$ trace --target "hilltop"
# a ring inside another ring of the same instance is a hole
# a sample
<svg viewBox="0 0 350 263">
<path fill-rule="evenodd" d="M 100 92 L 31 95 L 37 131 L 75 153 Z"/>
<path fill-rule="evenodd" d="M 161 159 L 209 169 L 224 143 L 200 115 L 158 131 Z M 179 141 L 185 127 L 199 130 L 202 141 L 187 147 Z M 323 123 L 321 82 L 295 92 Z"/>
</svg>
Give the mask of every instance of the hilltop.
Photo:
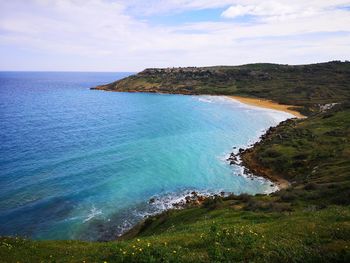
<svg viewBox="0 0 350 263">
<path fill-rule="evenodd" d="M 158 69 L 154 68 L 146 69 L 139 73 L 109 84 L 99 86 L 92 89 L 125 92 L 154 92 L 176 94 L 189 94 L 196 95 L 200 94 L 219 95 L 236 95 L 248 97 L 269 99 L 282 104 L 293 105 L 303 114 L 308 114 L 319 110 L 319 105 L 341 102 L 350 100 L 350 91 L 349 87 L 350 79 L 350 62 L 331 61 L 333 62 L 305 65 L 299 65 L 259 64 L 251 64 L 239 66 L 190 67 L 182 68 L 170 68 Z"/>
</svg>

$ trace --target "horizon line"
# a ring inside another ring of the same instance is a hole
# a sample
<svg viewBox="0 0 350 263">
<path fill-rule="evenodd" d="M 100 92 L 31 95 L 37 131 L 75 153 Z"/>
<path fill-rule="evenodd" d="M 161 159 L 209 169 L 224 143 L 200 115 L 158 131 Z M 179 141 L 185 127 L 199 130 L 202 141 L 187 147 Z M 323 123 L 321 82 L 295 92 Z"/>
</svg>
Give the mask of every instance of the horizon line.
<svg viewBox="0 0 350 263">
<path fill-rule="evenodd" d="M 348 61 L 348 59 L 341 60 L 337 59 L 327 61 L 319 62 L 304 63 L 296 64 L 281 63 L 267 62 L 258 62 L 239 64 L 223 64 L 203 66 L 179 66 L 157 67 L 147 67 L 141 70 L 133 71 L 113 71 L 109 70 L 105 71 L 97 70 L 96 71 L 88 70 L 84 71 L 80 70 L 14 70 L 8 69 L 10 70 L 4 70 L 0 69 L 0 72 L 47 72 L 78 73 L 114 73 L 118 72 L 119 73 L 133 73 L 140 72 L 146 69 L 155 69 L 176 68 L 189 68 L 193 67 L 193 68 L 226 67 L 236 67 L 249 65 L 264 64 L 286 65 L 287 66 L 299 66 L 306 65 L 321 64 L 334 62 L 349 63 L 350 61 L 350 57 Z"/>
</svg>

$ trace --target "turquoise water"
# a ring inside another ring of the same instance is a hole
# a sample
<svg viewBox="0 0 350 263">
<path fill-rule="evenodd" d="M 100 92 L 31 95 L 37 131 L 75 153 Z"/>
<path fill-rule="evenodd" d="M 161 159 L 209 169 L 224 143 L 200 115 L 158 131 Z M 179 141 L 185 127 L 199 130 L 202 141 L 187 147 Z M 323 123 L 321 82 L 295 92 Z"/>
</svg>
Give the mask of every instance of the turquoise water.
<svg viewBox="0 0 350 263">
<path fill-rule="evenodd" d="M 172 203 L 193 190 L 205 193 L 226 192 L 243 193 L 256 193 L 272 191 L 271 183 L 260 179 L 252 180 L 243 176 L 240 167 L 230 165 L 224 160 L 234 147 L 244 147 L 255 141 L 264 130 L 291 116 L 285 113 L 249 107 L 224 97 L 170 95 L 93 91 L 88 88 L 129 75 L 126 73 L 89 73 L 1 72 L 0 77 L 0 121 L 1 125 L 0 168 L 0 235 L 19 235 L 39 239 L 68 239 L 101 240 L 112 239 L 146 216 L 172 206 Z M 158 200 L 153 204 L 147 203 L 153 196 Z"/>
</svg>

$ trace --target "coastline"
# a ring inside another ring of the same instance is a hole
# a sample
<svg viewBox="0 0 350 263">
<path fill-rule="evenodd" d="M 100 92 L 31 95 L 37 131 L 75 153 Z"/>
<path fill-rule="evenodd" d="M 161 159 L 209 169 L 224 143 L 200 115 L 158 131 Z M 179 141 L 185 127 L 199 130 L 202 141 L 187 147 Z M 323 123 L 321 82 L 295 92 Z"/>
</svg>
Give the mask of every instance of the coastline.
<svg viewBox="0 0 350 263">
<path fill-rule="evenodd" d="M 252 157 L 251 154 L 255 146 L 261 142 L 271 131 L 275 127 L 270 127 L 259 139 L 250 147 L 242 149 L 242 151 L 237 154 L 231 153 L 231 156 L 239 157 L 242 161 L 240 165 L 247 169 L 247 172 L 252 174 L 255 176 L 264 178 L 271 181 L 276 185 L 278 189 L 276 191 L 288 188 L 290 185 L 289 181 L 277 175 L 272 173 L 270 170 L 260 166 Z M 297 111 L 289 109 L 296 106 L 290 105 L 279 104 L 271 100 L 262 99 L 258 98 L 251 98 L 239 96 L 224 96 L 231 99 L 247 105 L 257 107 L 274 110 L 285 112 L 291 114 L 296 118 L 301 119 L 308 118 Z"/>
<path fill-rule="evenodd" d="M 253 106 L 264 108 L 281 111 L 291 114 L 297 118 L 307 118 L 299 112 L 295 110 L 290 109 L 296 106 L 290 105 L 280 104 L 271 100 L 262 99 L 258 98 L 251 98 L 239 96 L 233 96 L 229 95 L 231 96 L 225 96 L 227 97 L 234 100 L 241 102 L 241 103 Z"/>
<path fill-rule="evenodd" d="M 217 96 L 223 96 L 233 100 L 238 101 L 244 104 L 257 107 L 274 110 L 285 112 L 291 114 L 296 118 L 301 119 L 308 117 L 297 111 L 292 109 L 298 106 L 292 105 L 280 104 L 271 100 L 260 98 L 253 98 L 234 95 L 224 95 L 202 94 L 196 94 L 176 92 L 172 93 L 168 92 L 162 92 L 155 90 L 142 91 L 134 90 L 122 91 L 105 89 L 103 85 L 95 87 L 89 89 L 92 90 L 107 91 L 116 92 L 139 93 L 151 93 L 162 94 L 179 95 L 202 96 L 200 95 Z"/>
<path fill-rule="evenodd" d="M 251 173 L 256 176 L 269 180 L 274 183 L 277 187 L 278 188 L 276 191 L 282 190 L 287 188 L 290 186 L 290 182 L 288 180 L 284 179 L 281 177 L 274 174 L 268 169 L 261 167 L 252 157 L 252 149 L 253 149 L 255 145 L 252 147 L 244 150 L 240 155 L 240 157 L 242 161 L 242 166 L 247 169 Z M 258 144 L 260 141 L 256 143 Z"/>
</svg>

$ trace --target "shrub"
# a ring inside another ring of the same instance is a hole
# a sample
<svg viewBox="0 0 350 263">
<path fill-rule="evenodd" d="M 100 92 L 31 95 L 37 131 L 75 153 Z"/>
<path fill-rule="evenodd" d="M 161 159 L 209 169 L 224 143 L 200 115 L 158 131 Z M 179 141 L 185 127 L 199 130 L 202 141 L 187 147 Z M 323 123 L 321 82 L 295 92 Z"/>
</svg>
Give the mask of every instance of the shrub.
<svg viewBox="0 0 350 263">
<path fill-rule="evenodd" d="M 227 196 L 222 198 L 224 201 L 231 200 L 237 200 L 238 198 L 239 197 L 234 194 L 231 194 Z"/>
<path fill-rule="evenodd" d="M 314 190 L 318 188 L 318 185 L 315 183 L 309 183 L 305 185 L 304 188 L 306 190 Z"/>
<path fill-rule="evenodd" d="M 331 199 L 331 202 L 338 205 L 349 205 L 350 203 L 350 190 L 346 190 L 346 191 L 341 192 L 335 197 Z"/>
<path fill-rule="evenodd" d="M 242 201 L 243 202 L 247 202 L 251 200 L 252 198 L 252 196 L 248 194 L 244 193 L 242 195 L 241 193 L 238 197 L 237 195 L 237 199 Z"/>
<path fill-rule="evenodd" d="M 264 157 L 273 158 L 278 157 L 282 154 L 281 153 L 273 149 L 268 149 L 264 151 L 263 154 Z"/>
<path fill-rule="evenodd" d="M 288 203 L 284 203 L 270 202 L 268 207 L 268 211 L 275 212 L 291 212 L 293 210 L 290 204 Z"/>
<path fill-rule="evenodd" d="M 222 204 L 223 202 L 223 198 L 219 196 L 216 195 L 214 196 L 209 197 L 204 200 L 203 205 L 206 208 L 211 209 L 215 209 L 219 208 Z"/>
<path fill-rule="evenodd" d="M 248 211 L 257 211 L 276 212 L 283 212 L 288 211 L 288 212 L 292 211 L 291 205 L 288 203 L 284 203 L 270 202 L 258 201 L 253 199 L 248 202 L 244 209 Z"/>
<path fill-rule="evenodd" d="M 295 193 L 291 192 L 285 192 L 280 195 L 280 199 L 283 201 L 288 202 L 295 200 L 297 197 L 297 195 Z"/>
</svg>

